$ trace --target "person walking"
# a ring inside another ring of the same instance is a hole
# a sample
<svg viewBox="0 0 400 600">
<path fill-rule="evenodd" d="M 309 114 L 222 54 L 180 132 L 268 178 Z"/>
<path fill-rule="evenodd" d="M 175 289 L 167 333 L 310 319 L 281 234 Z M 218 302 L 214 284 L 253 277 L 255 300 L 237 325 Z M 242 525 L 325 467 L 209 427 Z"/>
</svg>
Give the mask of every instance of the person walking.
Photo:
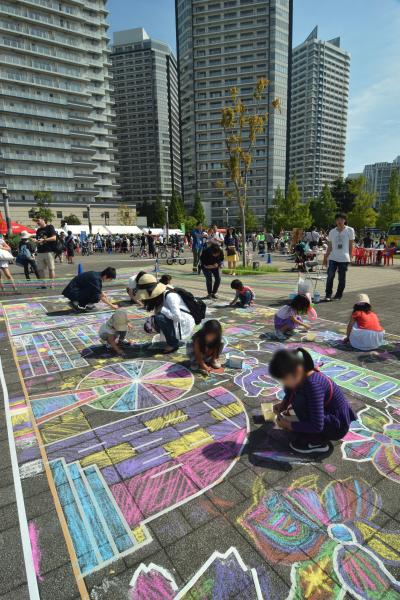
<svg viewBox="0 0 400 600">
<path fill-rule="evenodd" d="M 55 277 L 55 262 L 54 255 L 57 250 L 57 235 L 54 226 L 44 218 L 39 215 L 34 219 L 39 227 L 36 232 L 37 252 L 37 266 L 41 280 L 44 279 L 46 270 L 48 271 L 48 275 L 50 280 L 54 281 Z M 50 283 L 50 287 L 53 287 L 54 283 Z"/>
<path fill-rule="evenodd" d="M 12 285 L 14 290 L 17 290 L 16 285 L 9 268 L 9 260 L 13 259 L 11 252 L 11 248 L 3 238 L 2 234 L 0 234 L 0 289 L 4 290 L 2 282 L 2 274 L 10 281 Z"/>
<path fill-rule="evenodd" d="M 73 260 L 75 253 L 75 242 L 71 231 L 67 231 L 67 236 L 65 240 L 65 245 L 67 257 L 67 263 L 69 264 L 73 264 Z"/>
<path fill-rule="evenodd" d="M 193 229 L 191 233 L 192 241 L 193 266 L 193 273 L 198 273 L 198 268 L 200 257 L 202 251 L 203 245 L 203 232 L 202 225 L 199 221 L 196 225 L 195 229 Z"/>
<path fill-rule="evenodd" d="M 224 253 L 218 244 L 212 244 L 204 249 L 200 257 L 201 267 L 206 280 L 207 292 L 206 299 L 217 299 L 217 294 L 221 281 L 220 269 L 224 259 Z"/>
<path fill-rule="evenodd" d="M 19 263 L 23 266 L 26 280 L 30 280 L 30 268 L 39 280 L 40 278 L 35 258 L 34 257 L 36 249 L 34 245 L 29 238 L 29 234 L 25 231 L 21 233 L 19 245 L 18 250 L 18 254 L 17 258 Z"/>
<path fill-rule="evenodd" d="M 347 226 L 347 216 L 343 213 L 338 213 L 335 217 L 336 227 L 329 232 L 328 239 L 328 246 L 326 256 L 328 266 L 326 286 L 326 294 L 325 301 L 330 302 L 332 298 L 333 287 L 336 271 L 338 271 L 338 285 L 336 293 L 333 299 L 341 300 L 346 284 L 346 273 L 350 262 L 355 238 L 354 228 Z"/>
<path fill-rule="evenodd" d="M 228 264 L 228 269 L 232 270 L 231 275 L 236 275 L 235 270 L 238 257 L 237 250 L 238 252 L 238 239 L 234 229 L 232 228 L 228 228 L 224 241 L 226 250 L 226 256 Z"/>
</svg>

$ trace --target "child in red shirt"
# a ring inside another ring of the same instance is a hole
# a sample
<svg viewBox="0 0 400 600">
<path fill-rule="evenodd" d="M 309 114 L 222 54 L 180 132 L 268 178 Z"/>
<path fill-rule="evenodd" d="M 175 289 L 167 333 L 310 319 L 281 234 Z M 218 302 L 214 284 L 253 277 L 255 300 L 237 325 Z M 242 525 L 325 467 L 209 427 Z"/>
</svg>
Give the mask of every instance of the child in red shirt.
<svg viewBox="0 0 400 600">
<path fill-rule="evenodd" d="M 248 286 L 244 286 L 242 282 L 238 279 L 234 279 L 231 283 L 231 288 L 236 291 L 235 296 L 230 305 L 234 305 L 238 307 L 244 308 L 249 306 L 254 303 L 255 295 L 252 289 Z"/>
<path fill-rule="evenodd" d="M 367 294 L 360 294 L 358 302 L 354 305 L 352 314 L 347 327 L 347 336 L 344 341 L 349 342 L 352 347 L 359 350 L 367 351 L 376 349 L 384 343 L 384 329 L 381 327 L 378 316 L 372 311 L 371 307 L 370 300 Z"/>
</svg>

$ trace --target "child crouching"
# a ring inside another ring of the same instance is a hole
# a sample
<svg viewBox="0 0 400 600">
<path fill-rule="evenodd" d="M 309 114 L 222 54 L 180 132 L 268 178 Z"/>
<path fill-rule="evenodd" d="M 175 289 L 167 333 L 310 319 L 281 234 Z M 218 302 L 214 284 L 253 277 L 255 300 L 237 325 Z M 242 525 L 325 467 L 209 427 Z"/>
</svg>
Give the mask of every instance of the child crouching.
<svg viewBox="0 0 400 600">
<path fill-rule="evenodd" d="M 278 310 L 274 317 L 275 335 L 279 340 L 283 341 L 295 331 L 297 326 L 303 327 L 308 330 L 310 326 L 303 322 L 301 315 L 305 315 L 309 310 L 311 305 L 309 300 L 305 295 L 297 294 L 288 305 L 285 305 Z"/>
<path fill-rule="evenodd" d="M 252 289 L 248 286 L 244 286 L 242 282 L 238 279 L 234 279 L 231 283 L 231 288 L 236 292 L 234 298 L 229 305 L 244 308 L 250 306 L 254 301 L 255 295 Z"/>
<path fill-rule="evenodd" d="M 219 358 L 223 348 L 222 337 L 222 330 L 220 322 L 214 319 L 205 322 L 200 330 L 193 335 L 191 341 L 187 343 L 186 348 L 188 357 L 191 363 L 191 368 L 195 370 L 200 370 L 207 373 L 213 370 L 221 368 L 221 364 Z"/>
<path fill-rule="evenodd" d="M 358 350 L 365 351 L 373 350 L 384 344 L 384 337 L 385 331 L 381 326 L 377 315 L 372 310 L 369 298 L 367 294 L 360 294 L 358 302 L 354 305 L 352 314 L 347 327 L 347 336 L 344 341 L 349 342 L 352 347 Z"/>
<path fill-rule="evenodd" d="M 122 308 L 118 308 L 106 322 L 102 324 L 99 331 L 99 335 L 102 342 L 105 343 L 106 347 L 115 351 L 119 356 L 125 356 L 125 351 L 119 346 L 130 346 L 129 342 L 125 340 L 127 330 L 131 328 L 131 326 L 128 322 L 128 314 L 126 310 Z"/>
</svg>

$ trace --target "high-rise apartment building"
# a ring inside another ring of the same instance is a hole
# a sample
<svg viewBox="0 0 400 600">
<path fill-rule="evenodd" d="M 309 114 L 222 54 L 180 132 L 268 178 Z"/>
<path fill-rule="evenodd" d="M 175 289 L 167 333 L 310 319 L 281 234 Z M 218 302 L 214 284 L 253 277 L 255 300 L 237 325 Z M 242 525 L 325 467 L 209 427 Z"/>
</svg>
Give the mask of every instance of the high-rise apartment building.
<svg viewBox="0 0 400 600">
<path fill-rule="evenodd" d="M 291 0 L 176 0 L 178 60 L 180 90 L 182 157 L 184 200 L 188 207 L 192 206 L 196 192 L 200 192 L 203 202 L 211 205 L 212 219 L 219 223 L 224 223 L 226 202 L 223 191 L 215 187 L 216 181 L 227 180 L 223 162 L 226 158 L 224 139 L 220 122 L 222 109 L 229 101 L 231 87 L 238 88 L 240 96 L 246 104 L 251 106 L 255 84 L 259 78 L 266 78 L 270 81 L 265 102 L 261 106 L 262 111 L 272 109 L 265 133 L 258 138 L 249 185 L 248 202 L 263 224 L 267 201 L 271 205 L 274 193 L 278 185 L 285 188 L 287 113 L 287 102 L 292 5 Z M 281 100 L 281 112 L 274 112 L 270 104 L 275 97 Z M 237 216 L 238 209 L 233 203 L 229 208 L 230 218 Z"/>
<path fill-rule="evenodd" d="M 365 180 L 365 186 L 367 191 L 376 194 L 375 203 L 375 207 L 379 208 L 380 205 L 386 201 L 388 197 L 390 176 L 393 170 L 397 170 L 400 175 L 400 156 L 397 156 L 393 162 L 383 162 L 365 165 L 363 173 Z"/>
<path fill-rule="evenodd" d="M 303 200 L 307 200 L 318 195 L 324 185 L 343 175 L 344 169 L 349 87 L 350 55 L 340 47 L 340 38 L 324 41 L 318 39 L 318 31 L 317 26 L 302 44 L 293 49 L 292 71 L 290 142 L 290 178 L 296 177 Z"/>
<path fill-rule="evenodd" d="M 153 202 L 159 197 L 166 201 L 173 191 L 181 192 L 181 172 L 178 88 L 176 58 L 167 44 L 151 39 L 141 27 L 115 33 L 112 57 L 118 148 L 120 193 L 125 201 L 134 202 L 139 206 L 144 201 Z"/>
<path fill-rule="evenodd" d="M 18 218 L 27 220 L 35 190 L 52 192 L 54 206 L 60 219 L 65 211 L 69 214 L 80 211 L 77 216 L 82 219 L 86 203 L 110 204 L 116 197 L 115 166 L 111 117 L 109 58 L 105 0 L 1 0 L 0 7 L 0 178 L 8 188 L 13 214 L 18 209 Z"/>
</svg>

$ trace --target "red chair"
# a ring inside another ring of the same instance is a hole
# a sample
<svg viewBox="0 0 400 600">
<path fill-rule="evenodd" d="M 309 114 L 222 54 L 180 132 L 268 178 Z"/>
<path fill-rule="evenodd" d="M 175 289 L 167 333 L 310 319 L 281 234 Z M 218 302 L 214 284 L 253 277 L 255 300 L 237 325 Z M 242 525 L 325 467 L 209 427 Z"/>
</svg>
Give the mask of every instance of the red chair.
<svg viewBox="0 0 400 600">
<path fill-rule="evenodd" d="M 355 255 L 355 261 L 357 265 L 366 265 L 367 259 L 367 253 L 365 249 L 360 247 L 355 249 L 356 254 Z"/>
<path fill-rule="evenodd" d="M 389 248 L 383 251 L 384 265 L 385 266 L 389 266 L 391 263 L 393 266 L 394 262 L 394 256 L 396 252 L 396 248 Z"/>
</svg>

